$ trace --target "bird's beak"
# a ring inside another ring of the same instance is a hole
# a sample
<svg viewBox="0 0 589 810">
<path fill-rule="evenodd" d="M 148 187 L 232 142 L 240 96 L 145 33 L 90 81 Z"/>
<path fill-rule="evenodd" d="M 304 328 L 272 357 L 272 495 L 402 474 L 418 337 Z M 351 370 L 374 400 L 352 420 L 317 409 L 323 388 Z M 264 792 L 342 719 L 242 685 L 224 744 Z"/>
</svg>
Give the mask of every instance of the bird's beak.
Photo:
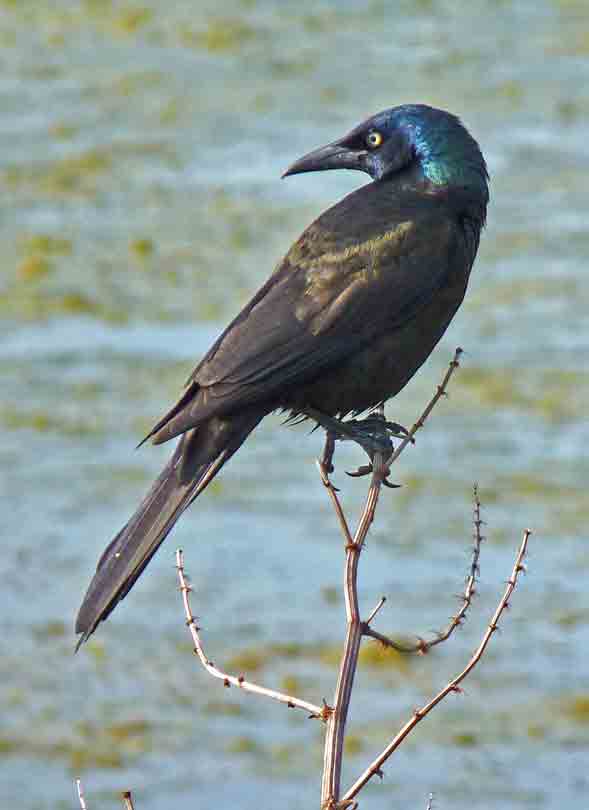
<svg viewBox="0 0 589 810">
<path fill-rule="evenodd" d="M 343 145 L 340 140 L 315 150 L 297 160 L 282 174 L 282 178 L 301 173 L 337 169 L 353 169 L 366 171 L 366 152 L 351 149 Z"/>
</svg>

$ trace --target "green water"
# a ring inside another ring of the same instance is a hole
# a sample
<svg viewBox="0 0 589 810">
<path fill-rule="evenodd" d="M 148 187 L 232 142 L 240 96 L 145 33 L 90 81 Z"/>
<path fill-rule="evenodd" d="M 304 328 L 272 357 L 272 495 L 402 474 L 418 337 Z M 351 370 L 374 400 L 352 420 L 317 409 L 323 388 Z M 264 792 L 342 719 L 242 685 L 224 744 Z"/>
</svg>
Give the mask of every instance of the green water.
<svg viewBox="0 0 589 810">
<path fill-rule="evenodd" d="M 432 392 L 456 345 L 465 347 L 464 367 L 415 447 L 405 454 L 393 476 L 404 488 L 385 492 L 361 567 L 361 596 L 366 610 L 387 593 L 376 629 L 404 635 L 441 627 L 455 609 L 468 561 L 472 482 L 480 484 L 488 540 L 483 550 L 480 593 L 471 617 L 453 641 L 424 658 L 383 661 L 371 655 L 362 663 L 353 700 L 344 782 L 352 781 L 407 717 L 465 664 L 494 608 L 524 526 L 535 528 L 528 569 L 502 629 L 462 696 L 453 696 L 420 727 L 364 795 L 362 807 L 421 808 L 432 790 L 438 807 L 465 810 L 582 807 L 588 794 L 589 714 L 588 479 L 588 348 L 589 13 L 585 0 L 501 2 L 279 2 L 242 0 L 144 2 L 4 0 L 0 4 L 0 251 L 0 496 L 3 542 L 0 563 L 0 796 L 3 806 L 55 809 L 77 807 L 73 779 L 82 777 L 89 809 L 121 807 L 117 791 L 133 788 L 137 810 L 223 805 L 243 808 L 317 806 L 322 752 L 320 728 L 300 714 L 225 690 L 196 667 L 181 615 L 172 552 L 183 544 L 210 656 L 272 686 L 293 689 L 314 702 L 331 698 L 344 626 L 341 592 L 342 540 L 314 467 L 321 436 L 270 418 L 181 523 L 136 589 L 79 655 L 73 657 L 73 618 L 101 549 L 130 514 L 169 450 L 133 447 L 177 395 L 191 367 L 313 216 L 364 180 L 335 173 L 279 181 L 280 171 L 305 151 L 334 139 L 370 113 L 403 102 L 426 102 L 459 113 L 482 145 L 492 176 L 492 206 L 467 301 L 431 361 L 388 409 L 390 417 L 409 425 Z M 336 477 L 349 511 L 358 510 L 365 487 L 342 473 L 362 461 L 356 450 L 341 449 Z"/>
</svg>

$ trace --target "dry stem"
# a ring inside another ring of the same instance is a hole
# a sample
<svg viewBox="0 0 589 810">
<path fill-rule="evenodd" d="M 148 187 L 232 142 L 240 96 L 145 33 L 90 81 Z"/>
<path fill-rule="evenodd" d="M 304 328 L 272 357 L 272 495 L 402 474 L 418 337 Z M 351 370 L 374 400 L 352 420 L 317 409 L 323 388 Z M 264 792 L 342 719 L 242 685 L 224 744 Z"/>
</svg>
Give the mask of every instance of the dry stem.
<svg viewBox="0 0 589 810">
<path fill-rule="evenodd" d="M 481 517 L 481 505 L 478 493 L 478 488 L 476 483 L 473 488 L 473 544 L 471 564 L 465 583 L 465 587 L 461 597 L 462 603 L 460 609 L 452 618 L 445 630 L 437 632 L 433 639 L 427 641 L 419 636 L 414 644 L 404 644 L 394 640 L 374 630 L 370 626 L 373 614 L 366 620 L 363 634 L 376 640 L 385 646 L 396 650 L 402 653 L 415 653 L 426 654 L 433 647 L 447 640 L 457 628 L 463 624 L 476 592 L 476 583 L 479 572 L 479 564 L 481 545 L 484 539 L 480 529 L 483 524 Z"/>
<path fill-rule="evenodd" d="M 500 617 L 509 604 L 509 600 L 517 584 L 519 574 L 525 571 L 524 559 L 531 531 L 527 529 L 524 533 L 509 580 L 504 593 L 496 609 L 484 635 L 477 649 L 462 672 L 445 686 L 433 699 L 420 709 L 415 711 L 412 717 L 403 727 L 383 751 L 362 774 L 343 796 L 339 806 L 343 807 L 352 800 L 372 777 L 377 774 L 382 774 L 382 766 L 422 719 L 451 692 L 460 692 L 459 684 L 465 679 L 478 663 L 482 657 L 493 633 L 497 630 Z"/>
<path fill-rule="evenodd" d="M 451 378 L 455 371 L 460 366 L 459 359 L 463 352 L 462 347 L 457 347 L 453 358 L 440 385 L 438 387 L 436 392 L 420 416 L 385 463 L 385 468 L 390 468 L 393 463 L 397 460 L 408 444 L 413 443 L 415 435 L 424 425 L 431 412 L 437 403 L 442 397 L 447 395 L 447 387 Z"/>
<path fill-rule="evenodd" d="M 363 630 L 363 622 L 361 621 L 357 594 L 357 572 L 360 554 L 373 518 L 385 473 L 382 454 L 376 452 L 373 459 L 373 468 L 372 479 L 362 515 L 353 538 L 348 530 L 344 532 L 346 539 L 346 557 L 344 587 L 347 624 L 347 630 L 334 699 L 334 707 L 328 718 L 324 751 L 324 766 L 321 797 L 321 807 L 325 810 L 330 810 L 338 806 L 345 729 Z M 336 507 L 340 524 L 347 526 L 336 490 L 322 470 L 322 479 Z"/>
<path fill-rule="evenodd" d="M 336 490 L 331 482 L 324 466 L 320 462 L 319 469 L 322 481 L 328 491 L 345 538 L 346 557 L 344 582 L 347 626 L 346 636 L 335 693 L 333 709 L 328 717 L 324 753 L 324 766 L 321 797 L 321 810 L 334 810 L 345 805 L 339 800 L 344 736 L 352 689 L 362 636 L 368 630 L 369 622 L 361 622 L 357 594 L 357 573 L 359 558 L 365 539 L 373 519 L 381 488 L 391 466 L 399 457 L 407 445 L 412 442 L 415 434 L 423 425 L 436 404 L 445 394 L 449 380 L 458 366 L 462 348 L 457 348 L 442 382 L 420 417 L 385 463 L 382 453 L 375 453 L 372 462 L 372 479 L 360 522 L 353 538 Z"/>
<path fill-rule="evenodd" d="M 214 677 L 221 680 L 225 687 L 235 686 L 244 691 L 263 696 L 285 704 L 290 708 L 299 708 L 308 712 L 311 717 L 325 719 L 329 712 L 327 708 L 319 706 L 284 693 L 269 689 L 248 681 L 241 675 L 231 675 L 217 668 L 205 654 L 199 632 L 199 628 L 191 609 L 188 595 L 192 591 L 185 574 L 182 549 L 177 549 L 176 554 L 176 564 L 186 619 L 186 623 L 190 631 L 194 645 L 194 651 L 208 673 Z"/>
<path fill-rule="evenodd" d="M 134 810 L 134 803 L 133 803 L 131 791 L 125 791 L 122 795 L 124 805 L 126 810 Z"/>
<path fill-rule="evenodd" d="M 79 802 L 81 810 L 87 810 L 87 806 L 85 800 L 82 784 L 79 778 L 76 781 L 76 785 Z"/>
</svg>

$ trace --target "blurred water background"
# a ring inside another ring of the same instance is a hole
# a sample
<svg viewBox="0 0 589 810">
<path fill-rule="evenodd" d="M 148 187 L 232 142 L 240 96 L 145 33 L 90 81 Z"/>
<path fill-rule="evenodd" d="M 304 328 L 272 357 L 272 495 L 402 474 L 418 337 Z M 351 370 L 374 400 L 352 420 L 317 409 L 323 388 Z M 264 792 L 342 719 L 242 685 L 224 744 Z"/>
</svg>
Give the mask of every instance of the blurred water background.
<svg viewBox="0 0 589 810">
<path fill-rule="evenodd" d="M 452 697 L 422 724 L 363 796 L 362 805 L 376 809 L 422 807 L 433 790 L 437 807 L 465 810 L 581 807 L 588 797 L 589 713 L 588 397 L 589 13 L 585 0 L 340 2 L 247 0 L 84 0 L 1 0 L 0 5 L 0 182 L 2 186 L 0 292 L 0 499 L 3 539 L 0 560 L 0 796 L 3 805 L 39 810 L 75 807 L 74 777 L 82 776 L 89 808 L 119 808 L 118 790 L 133 788 L 138 810 L 219 805 L 242 808 L 318 806 L 323 731 L 301 714 L 223 689 L 196 667 L 176 591 L 173 550 L 183 545 L 210 656 L 217 662 L 316 701 L 332 696 L 344 629 L 341 595 L 342 539 L 314 466 L 322 438 L 304 426 L 281 428 L 279 418 L 268 419 L 178 527 L 132 594 L 77 657 L 73 655 L 73 618 L 101 550 L 135 507 L 170 448 L 133 447 L 179 392 L 191 367 L 312 218 L 365 179 L 360 175 L 331 173 L 279 181 L 280 171 L 303 152 L 334 139 L 374 111 L 405 102 L 427 102 L 459 113 L 483 146 L 492 176 L 492 206 L 467 300 L 431 361 L 388 409 L 388 416 L 409 425 L 433 390 L 456 345 L 465 347 L 464 365 L 445 400 L 393 475 L 404 488 L 385 492 L 361 567 L 361 597 L 366 610 L 384 593 L 389 596 L 375 627 L 401 636 L 439 628 L 455 609 L 469 558 L 472 482 L 479 481 L 487 524 L 480 593 L 470 619 L 454 640 L 424 658 L 384 657 L 368 643 L 353 698 L 344 783 L 353 779 L 408 716 L 463 666 L 483 631 L 510 569 L 523 527 L 535 528 L 529 567 L 500 633 L 461 697 Z M 358 450 L 341 448 L 335 480 L 351 513 L 358 509 L 366 487 L 342 473 L 362 461 Z"/>
</svg>

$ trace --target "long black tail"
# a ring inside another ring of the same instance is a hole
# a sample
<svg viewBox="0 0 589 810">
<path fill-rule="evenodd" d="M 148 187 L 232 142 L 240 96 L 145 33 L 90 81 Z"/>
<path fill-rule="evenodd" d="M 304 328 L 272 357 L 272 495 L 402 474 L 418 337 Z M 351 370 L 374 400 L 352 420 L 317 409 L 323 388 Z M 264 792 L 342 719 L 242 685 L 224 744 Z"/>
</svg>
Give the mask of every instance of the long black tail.
<svg viewBox="0 0 589 810">
<path fill-rule="evenodd" d="M 133 516 L 103 552 L 78 614 L 75 629 L 80 636 L 76 649 L 90 637 L 100 622 L 106 619 L 120 600 L 126 596 L 182 513 L 206 487 L 267 413 L 257 408 L 225 419 L 214 417 L 183 435 L 173 455 Z"/>
</svg>

